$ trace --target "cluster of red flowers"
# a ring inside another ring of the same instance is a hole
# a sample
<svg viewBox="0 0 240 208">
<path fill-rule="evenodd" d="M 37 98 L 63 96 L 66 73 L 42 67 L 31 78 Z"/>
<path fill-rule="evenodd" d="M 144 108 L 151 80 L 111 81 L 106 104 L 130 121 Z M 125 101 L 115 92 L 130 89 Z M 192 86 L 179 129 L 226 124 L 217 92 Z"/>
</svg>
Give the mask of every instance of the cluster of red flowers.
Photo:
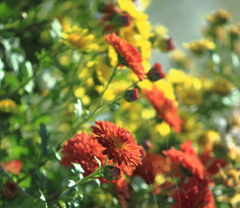
<svg viewBox="0 0 240 208">
<path fill-rule="evenodd" d="M 130 132 L 108 121 L 96 121 L 96 126 L 92 126 L 92 130 L 93 134 L 89 136 L 84 132 L 76 135 L 65 143 L 62 151 L 63 157 L 60 164 L 70 167 L 74 163 L 80 164 L 84 170 L 84 176 L 87 176 L 99 168 L 98 163 L 94 157 L 97 157 L 103 166 L 107 154 L 109 158 L 107 165 L 115 163 L 115 167 L 108 166 L 104 173 L 109 180 L 114 180 L 115 190 L 119 200 L 120 207 L 127 207 L 127 199 L 130 198 L 127 183 L 123 177 L 119 177 L 119 169 L 129 176 L 134 175 L 139 175 L 149 184 L 154 183 L 155 177 L 158 173 L 166 175 L 171 174 L 175 177 L 184 178 L 175 189 L 171 189 L 171 195 L 175 201 L 172 208 L 183 207 L 203 207 L 214 208 L 214 202 L 213 196 L 208 184 L 212 184 L 209 175 L 217 173 L 217 164 L 225 165 L 222 160 L 216 159 L 212 164 L 211 168 L 205 168 L 204 164 L 210 160 L 207 153 L 202 154 L 200 158 L 195 151 L 190 140 L 186 141 L 180 145 L 180 151 L 172 147 L 168 150 L 162 152 L 166 157 L 159 154 L 148 153 L 142 160 L 142 154 L 143 148 L 136 143 Z M 156 194 L 163 189 L 168 190 L 172 183 L 166 182 L 155 187 Z M 107 180 L 100 180 L 104 182 Z"/>
<path fill-rule="evenodd" d="M 99 165 L 95 158 L 96 156 L 103 166 L 107 154 L 109 159 L 107 165 L 118 163 L 114 165 L 117 169 L 109 168 L 105 170 L 105 173 L 108 178 L 112 178 L 116 188 L 116 192 L 119 198 L 119 202 L 124 206 L 126 200 L 129 196 L 128 191 L 128 187 L 126 181 L 121 177 L 119 178 L 117 174 L 119 173 L 118 168 L 120 168 L 126 175 L 131 176 L 133 171 L 137 165 L 141 164 L 143 148 L 137 144 L 130 132 L 108 121 L 96 121 L 96 126 L 92 126 L 92 130 L 93 134 L 89 136 L 84 132 L 80 134 L 75 134 L 74 137 L 67 141 L 65 143 L 62 150 L 63 158 L 62 156 L 61 164 L 65 166 L 71 167 L 73 163 L 77 163 L 81 165 L 85 172 L 82 174 L 86 177 L 98 169 Z M 112 171 L 113 175 L 112 176 L 108 174 Z M 124 187 L 124 191 L 121 191 L 122 187 Z M 102 183 L 106 180 L 101 179 Z M 110 172 L 106 172 L 109 169 Z"/>
<path fill-rule="evenodd" d="M 172 207 L 173 208 L 213 208 L 215 207 L 214 198 L 211 190 L 209 189 L 207 180 L 202 180 L 198 178 L 200 177 L 191 177 L 186 183 L 182 182 L 179 183 L 180 187 L 176 190 L 174 195 L 173 196 L 173 197 L 176 202 Z"/>
<path fill-rule="evenodd" d="M 126 66 L 130 68 L 138 77 L 141 81 L 144 79 L 144 75 L 145 75 L 143 66 L 142 65 L 142 61 L 141 56 L 138 50 L 137 49 L 122 38 L 113 33 L 114 34 L 109 34 L 105 36 L 105 40 L 111 45 L 112 45 L 118 54 L 119 64 L 120 65 Z"/>
<path fill-rule="evenodd" d="M 148 100 L 150 101 L 157 112 L 158 118 L 162 119 L 168 123 L 171 127 L 173 127 L 176 132 L 180 132 L 181 130 L 181 125 L 182 121 L 178 115 L 177 116 L 178 110 L 176 106 L 174 106 L 174 102 L 164 96 L 163 92 L 160 91 L 156 88 L 158 87 L 153 86 L 151 90 L 145 90 L 145 94 Z"/>
</svg>

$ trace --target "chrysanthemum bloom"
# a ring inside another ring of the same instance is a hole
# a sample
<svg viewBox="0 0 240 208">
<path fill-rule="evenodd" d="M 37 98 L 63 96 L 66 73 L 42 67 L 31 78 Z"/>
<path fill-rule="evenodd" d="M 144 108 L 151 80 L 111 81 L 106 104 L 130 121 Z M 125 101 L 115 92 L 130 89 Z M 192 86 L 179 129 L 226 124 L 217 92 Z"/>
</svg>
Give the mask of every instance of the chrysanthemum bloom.
<svg viewBox="0 0 240 208">
<path fill-rule="evenodd" d="M 172 127 L 173 127 L 176 132 L 180 132 L 181 130 L 181 125 L 182 121 L 178 115 L 177 116 L 178 110 L 175 105 L 174 107 L 173 101 L 165 97 L 163 93 L 156 88 L 158 87 L 153 86 L 151 90 L 145 90 L 145 94 L 147 98 L 152 104 L 157 113 L 159 119 L 163 119 L 165 121 Z"/>
<path fill-rule="evenodd" d="M 96 126 L 92 126 L 92 132 L 96 135 L 95 137 L 98 141 L 105 149 L 103 152 L 104 155 L 109 155 L 109 159 L 112 159 L 114 163 L 116 162 L 120 165 L 123 163 L 128 166 L 132 167 L 133 168 L 139 164 L 141 164 L 141 156 L 142 156 L 140 151 L 143 149 L 142 146 L 137 145 L 136 141 L 135 140 L 128 130 L 127 130 L 123 128 L 119 127 L 113 123 L 108 121 L 98 121 L 94 123 L 96 124 Z"/>
<path fill-rule="evenodd" d="M 208 187 L 208 181 L 206 180 L 201 180 L 197 177 L 191 177 L 187 183 L 181 182 L 180 181 L 179 188 L 176 189 L 175 195 L 174 193 L 173 197 L 176 202 L 176 203 L 172 205 L 172 208 L 214 208 L 215 206 L 214 199 L 213 195 L 211 191 Z"/>
<path fill-rule="evenodd" d="M 16 184 L 12 182 L 6 182 L 3 187 L 2 190 L 2 194 L 5 198 L 9 199 L 13 199 L 16 195 L 18 191 L 18 188 Z"/>
<path fill-rule="evenodd" d="M 162 71 L 162 67 L 159 63 L 155 63 L 153 67 L 151 68 L 147 74 L 148 79 L 153 82 L 154 82 L 165 77 L 165 73 Z"/>
<path fill-rule="evenodd" d="M 62 165 L 70 167 L 73 166 L 72 163 L 77 163 L 81 165 L 85 172 L 82 175 L 87 176 L 92 173 L 99 167 L 98 163 L 94 157 L 94 156 L 98 158 L 102 165 L 103 164 L 105 160 L 106 156 L 101 153 L 105 149 L 95 140 L 93 135 L 88 136 L 84 131 L 83 133 L 79 134 L 75 134 L 74 137 L 67 141 L 65 143 L 61 152 L 64 156 L 60 162 Z"/>
<path fill-rule="evenodd" d="M 106 157 L 106 155 L 101 154 L 104 150 L 104 148 L 98 142 L 95 138 L 94 140 L 94 135 L 88 135 L 84 132 L 80 133 L 82 134 L 75 134 L 74 137 L 67 141 L 66 141 L 64 145 L 61 153 L 64 155 L 61 160 L 60 163 L 65 166 L 69 167 L 73 167 L 72 163 L 77 163 L 81 165 L 84 170 L 83 174 L 85 177 L 89 175 L 99 168 L 99 165 L 94 156 L 98 158 L 102 165 L 104 164 Z M 114 167 L 118 168 L 122 171 L 128 176 L 132 176 L 133 169 L 128 167 L 124 164 L 123 163 L 120 167 L 117 163 Z M 113 161 L 109 159 L 107 165 L 109 165 L 113 163 Z M 102 178 L 101 177 L 101 182 L 105 182 L 106 180 Z"/>
<path fill-rule="evenodd" d="M 176 149 L 172 147 L 168 150 L 167 151 L 163 151 L 163 154 L 167 156 L 167 159 L 170 159 L 170 164 L 172 167 L 173 172 L 174 176 L 178 176 L 180 177 L 185 174 L 186 176 L 193 175 L 194 175 L 200 178 L 200 179 L 204 179 L 206 176 L 207 171 L 195 152 L 193 148 L 192 149 L 191 141 L 187 140 L 181 146 L 180 144 L 181 151 Z"/>
<path fill-rule="evenodd" d="M 113 33 L 114 34 L 109 34 L 105 36 L 105 40 L 111 45 L 112 45 L 118 54 L 119 64 L 122 65 L 129 67 L 138 77 L 141 81 L 144 79 L 144 75 L 145 75 L 143 66 L 142 65 L 142 61 L 141 56 L 138 50 L 137 49 L 122 38 Z"/>
<path fill-rule="evenodd" d="M 62 42 L 74 48 L 83 52 L 88 52 L 95 51 L 99 49 L 99 44 L 98 46 L 97 41 L 94 35 L 89 33 L 88 29 L 79 28 L 75 26 L 76 27 L 71 28 L 66 31 L 65 30 L 62 34 L 63 39 Z"/>
</svg>

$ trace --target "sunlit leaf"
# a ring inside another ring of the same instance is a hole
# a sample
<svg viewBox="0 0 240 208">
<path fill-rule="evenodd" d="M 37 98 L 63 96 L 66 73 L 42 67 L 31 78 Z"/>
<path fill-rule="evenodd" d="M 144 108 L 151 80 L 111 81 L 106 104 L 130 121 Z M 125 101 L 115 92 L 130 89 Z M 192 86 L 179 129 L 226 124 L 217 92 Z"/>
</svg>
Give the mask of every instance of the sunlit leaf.
<svg viewBox="0 0 240 208">
<path fill-rule="evenodd" d="M 25 63 L 26 74 L 26 78 L 31 78 L 33 75 L 33 70 L 31 62 L 27 61 Z M 27 84 L 26 84 L 24 88 L 28 93 L 32 93 L 33 89 L 35 85 L 33 80 L 29 80 Z"/>
<path fill-rule="evenodd" d="M 81 100 L 79 99 L 77 99 L 77 103 L 74 104 L 75 108 L 75 111 L 74 111 L 78 119 L 80 118 L 83 112 Z"/>
<path fill-rule="evenodd" d="M 54 19 L 51 25 L 52 26 L 52 30 L 51 28 L 50 33 L 53 39 L 60 39 L 62 36 L 61 32 L 62 28 L 60 23 L 58 19 Z"/>
</svg>

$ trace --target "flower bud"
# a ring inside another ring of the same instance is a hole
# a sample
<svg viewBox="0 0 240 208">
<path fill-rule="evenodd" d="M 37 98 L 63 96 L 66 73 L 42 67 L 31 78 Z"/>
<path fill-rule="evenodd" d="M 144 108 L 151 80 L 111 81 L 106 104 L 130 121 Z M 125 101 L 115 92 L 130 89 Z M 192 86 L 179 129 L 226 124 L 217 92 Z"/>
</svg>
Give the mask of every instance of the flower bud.
<svg viewBox="0 0 240 208">
<path fill-rule="evenodd" d="M 163 52 L 168 52 L 176 48 L 175 47 L 175 46 L 172 38 L 166 35 L 167 36 L 164 36 L 160 41 L 159 39 L 159 43 L 158 46 L 159 44 L 159 49 Z"/>
<path fill-rule="evenodd" d="M 129 26 L 131 22 L 131 16 L 127 13 L 123 14 L 116 14 L 113 18 L 113 23 L 116 25 L 125 26 Z"/>
<path fill-rule="evenodd" d="M 138 89 L 136 87 L 135 89 L 129 90 L 126 91 L 124 97 L 127 102 L 132 102 L 138 99 L 139 99 Z"/>
<path fill-rule="evenodd" d="M 165 73 L 162 70 L 162 68 L 160 64 L 159 63 L 155 63 L 153 67 L 151 68 L 147 74 L 148 79 L 153 82 L 154 82 L 165 77 Z"/>
<path fill-rule="evenodd" d="M 120 168 L 112 166 L 106 166 L 103 171 L 103 177 L 108 180 L 118 180 L 121 176 L 121 172 Z"/>
<path fill-rule="evenodd" d="M 13 199 L 16 195 L 18 191 L 18 188 L 16 184 L 12 182 L 6 182 L 3 187 L 2 190 L 2 194 L 5 198 L 9 199 Z"/>
</svg>

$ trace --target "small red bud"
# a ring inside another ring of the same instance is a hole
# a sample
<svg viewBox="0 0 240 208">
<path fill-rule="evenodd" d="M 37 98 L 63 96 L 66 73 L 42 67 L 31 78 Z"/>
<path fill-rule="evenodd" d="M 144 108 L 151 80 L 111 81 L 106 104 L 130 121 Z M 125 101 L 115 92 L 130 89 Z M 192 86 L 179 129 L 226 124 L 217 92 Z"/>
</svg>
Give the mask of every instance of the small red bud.
<svg viewBox="0 0 240 208">
<path fill-rule="evenodd" d="M 135 89 L 129 90 L 126 91 L 124 97 L 126 101 L 131 102 L 135 101 L 135 100 L 139 99 L 138 89 L 136 87 Z"/>
<path fill-rule="evenodd" d="M 153 67 L 151 68 L 147 74 L 149 80 L 153 82 L 154 82 L 165 77 L 165 73 L 162 71 L 162 67 L 159 63 L 155 63 Z"/>
<path fill-rule="evenodd" d="M 103 171 L 103 177 L 108 180 L 118 180 L 121 176 L 121 172 L 120 168 L 112 166 L 105 166 L 104 170 Z"/>
</svg>

